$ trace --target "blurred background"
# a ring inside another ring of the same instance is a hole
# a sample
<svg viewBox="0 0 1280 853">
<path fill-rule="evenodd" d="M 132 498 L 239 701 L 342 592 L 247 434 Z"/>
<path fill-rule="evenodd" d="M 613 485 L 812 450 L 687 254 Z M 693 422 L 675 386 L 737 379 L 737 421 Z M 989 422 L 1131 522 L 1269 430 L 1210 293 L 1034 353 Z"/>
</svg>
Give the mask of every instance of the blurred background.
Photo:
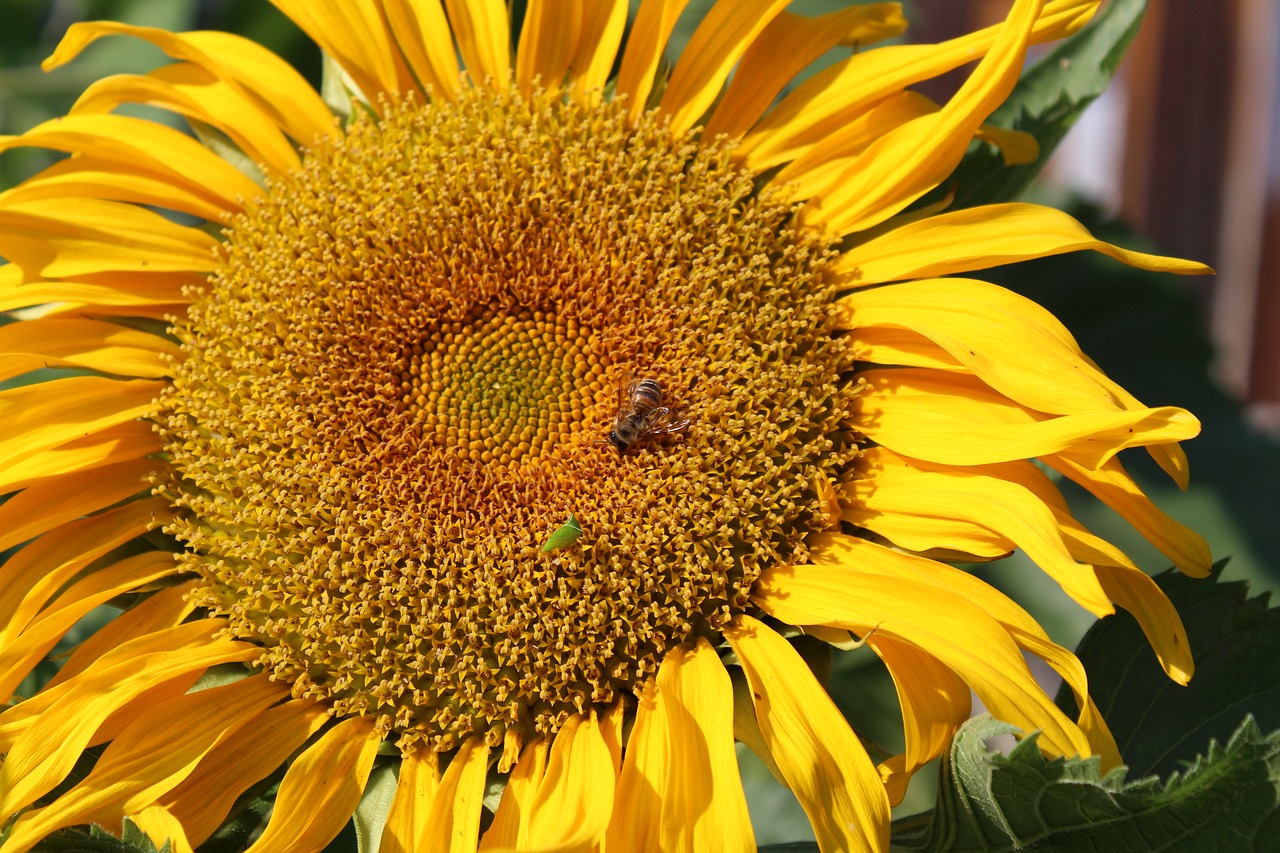
<svg viewBox="0 0 1280 853">
<path fill-rule="evenodd" d="M 1182 494 L 1137 452 L 1126 455 L 1126 464 L 1161 507 L 1208 538 L 1216 559 L 1231 558 L 1224 577 L 1249 580 L 1254 593 L 1280 590 L 1280 351 L 1280 3 L 1272 0 L 1158 0 L 1150 4 L 1145 21 L 1109 92 L 1091 106 L 1051 159 L 1029 199 L 1069 210 L 1100 237 L 1127 247 L 1195 259 L 1215 266 L 1216 277 L 1182 278 L 1144 273 L 1088 252 L 1027 263 L 982 275 L 1046 304 L 1073 332 L 1091 358 L 1146 404 L 1184 406 L 1203 420 L 1203 435 L 1186 445 L 1192 472 L 1192 488 Z M 111 38 L 95 45 L 69 67 L 45 75 L 39 66 L 72 21 L 108 18 L 170 29 L 227 29 L 263 42 L 317 80 L 321 62 L 316 48 L 265 0 L 0 0 L 0 134 L 15 134 L 66 111 L 86 85 L 107 74 L 148 70 L 166 61 L 158 51 L 136 41 Z M 858 651 L 837 658 L 832 693 L 858 730 L 894 750 L 902 746 L 893 687 L 869 654 Z M 1022 557 L 973 570 L 1012 595 L 1062 644 L 1072 648 L 1093 620 Z M 1009 0 L 907 0 L 908 41 L 936 42 L 997 22 L 1008 11 Z M 807 826 L 797 804 L 751 757 L 743 758 L 760 843 L 806 838 Z M 1079 519 L 1155 573 L 1168 562 L 1121 520 L 1064 484 Z M 18 150 L 0 155 L 0 188 L 12 186 L 52 161 L 46 152 Z M 712 0 L 691 0 L 669 48 L 675 56 Z M 815 15 L 848 4 L 842 0 L 796 0 L 791 10 Z M 904 812 L 927 807 L 933 791 L 927 778 L 914 786 Z M 956 73 L 923 87 L 934 99 L 945 99 L 964 77 Z M 132 110 L 171 122 L 163 113 Z"/>
</svg>

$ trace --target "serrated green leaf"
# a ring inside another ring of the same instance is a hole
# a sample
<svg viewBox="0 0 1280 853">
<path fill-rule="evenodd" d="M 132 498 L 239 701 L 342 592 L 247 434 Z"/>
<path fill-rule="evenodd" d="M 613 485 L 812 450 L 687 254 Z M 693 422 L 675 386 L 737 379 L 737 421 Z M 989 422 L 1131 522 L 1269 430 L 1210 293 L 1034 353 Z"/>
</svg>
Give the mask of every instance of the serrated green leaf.
<svg viewBox="0 0 1280 853">
<path fill-rule="evenodd" d="M 1211 738 L 1225 742 L 1246 715 L 1251 713 L 1265 732 L 1280 728 L 1280 609 L 1269 608 L 1269 594 L 1248 598 L 1247 582 L 1220 583 L 1223 564 L 1217 565 L 1211 579 L 1191 579 L 1171 570 L 1153 578 L 1178 610 L 1186 627 L 1196 666 L 1195 676 L 1185 688 L 1165 676 L 1136 621 L 1123 611 L 1099 621 L 1083 638 L 1077 652 L 1088 673 L 1090 693 L 1112 732 L 1132 776 L 1155 774 L 1165 776 L 1202 751 Z M 1069 691 L 1061 691 L 1057 703 L 1069 713 L 1074 713 L 1074 700 Z"/>
<path fill-rule="evenodd" d="M 582 535 L 583 529 L 575 515 L 571 513 L 566 523 L 553 532 L 542 546 L 541 551 L 548 552 L 569 547 Z"/>
<path fill-rule="evenodd" d="M 158 849 L 148 836 L 131 821 L 126 818 L 123 823 L 123 837 L 118 838 L 97 825 L 69 828 L 57 831 L 41 840 L 35 849 L 41 853 L 171 853 L 171 844 L 167 842 Z"/>
<path fill-rule="evenodd" d="M 1007 756 L 986 751 L 985 740 L 1011 728 L 988 717 L 971 721 L 960 729 L 944 762 L 937 809 L 927 826 L 894 836 L 896 848 L 932 852 L 963 850 L 1010 851 L 1034 847 L 1035 851 L 1177 851 L 1265 849 L 1280 814 L 1280 731 L 1265 737 L 1251 719 L 1244 721 L 1224 747 L 1211 741 L 1206 754 L 1162 784 L 1154 776 L 1126 784 L 1122 770 L 1101 777 L 1098 759 L 1048 759 L 1039 751 L 1034 734 L 1023 741 Z"/>
<path fill-rule="evenodd" d="M 1040 145 L 1040 156 L 1034 163 L 1005 168 L 998 152 L 984 144 L 969 152 L 951 176 L 941 184 L 939 194 L 925 197 L 934 200 L 955 187 L 954 209 L 1008 201 L 1018 198 L 1038 175 L 1050 155 L 1089 104 L 1105 91 L 1141 22 L 1147 0 L 1111 0 L 1086 27 L 1056 47 L 1021 78 L 1008 99 L 988 120 L 993 125 L 1031 133 Z"/>
<path fill-rule="evenodd" d="M 358 848 L 361 853 L 376 853 L 393 799 L 397 785 L 394 762 L 381 762 L 373 768 L 360 801 L 353 815 Z"/>
</svg>

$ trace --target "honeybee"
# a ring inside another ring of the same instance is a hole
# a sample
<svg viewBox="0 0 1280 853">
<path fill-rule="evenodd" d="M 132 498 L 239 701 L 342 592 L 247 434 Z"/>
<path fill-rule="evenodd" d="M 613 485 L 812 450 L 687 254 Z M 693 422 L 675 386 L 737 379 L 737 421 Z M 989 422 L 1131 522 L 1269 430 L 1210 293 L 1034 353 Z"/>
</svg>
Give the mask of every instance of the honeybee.
<svg viewBox="0 0 1280 853">
<path fill-rule="evenodd" d="M 688 418 L 680 418 L 663 404 L 663 392 L 659 383 L 652 378 L 632 379 L 628 385 L 624 397 L 620 397 L 618 413 L 607 437 L 621 456 L 646 437 L 673 433 L 684 429 L 689 423 Z"/>
</svg>

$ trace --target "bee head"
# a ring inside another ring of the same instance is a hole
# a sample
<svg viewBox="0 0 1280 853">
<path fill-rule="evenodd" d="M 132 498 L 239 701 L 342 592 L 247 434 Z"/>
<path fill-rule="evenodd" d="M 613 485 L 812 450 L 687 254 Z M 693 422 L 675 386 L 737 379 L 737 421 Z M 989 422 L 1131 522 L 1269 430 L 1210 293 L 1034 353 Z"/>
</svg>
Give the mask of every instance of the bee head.
<svg viewBox="0 0 1280 853">
<path fill-rule="evenodd" d="M 613 445 L 620 455 L 624 453 L 627 448 L 625 444 L 615 431 L 611 430 L 608 435 L 608 439 Z"/>
</svg>

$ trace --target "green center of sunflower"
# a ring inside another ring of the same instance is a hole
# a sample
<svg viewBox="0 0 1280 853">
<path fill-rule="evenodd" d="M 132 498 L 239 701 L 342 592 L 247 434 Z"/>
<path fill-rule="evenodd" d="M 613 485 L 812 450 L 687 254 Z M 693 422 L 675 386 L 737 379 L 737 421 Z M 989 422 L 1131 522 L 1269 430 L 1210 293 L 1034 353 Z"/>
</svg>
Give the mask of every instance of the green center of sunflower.
<svg viewBox="0 0 1280 853">
<path fill-rule="evenodd" d="M 163 491 L 186 510 L 170 529 L 186 546 L 182 560 L 204 580 L 200 603 L 230 618 L 232 634 L 263 645 L 263 666 L 341 714 L 378 714 L 402 739 L 446 751 L 471 734 L 509 746 L 556 730 L 571 714 L 610 703 L 652 677 L 666 652 L 697 634 L 711 638 L 749 604 L 750 587 L 765 566 L 804 559 L 804 536 L 829 524 L 824 485 L 846 477 L 853 450 L 838 389 L 851 357 L 830 328 L 823 245 L 790 227 L 792 208 L 758 196 L 722 146 L 673 137 L 653 115 L 630 127 L 621 104 L 575 105 L 556 97 L 471 92 L 450 105 L 403 104 L 352 124 L 343 139 L 309 152 L 302 171 L 271 184 L 266 199 L 231 225 L 216 274 L 177 333 L 185 343 L 161 426 L 177 476 Z M 584 532 L 566 547 L 542 547 L 572 514 Z M 607 441 L 611 430 L 630 433 L 623 453 Z"/>
</svg>

